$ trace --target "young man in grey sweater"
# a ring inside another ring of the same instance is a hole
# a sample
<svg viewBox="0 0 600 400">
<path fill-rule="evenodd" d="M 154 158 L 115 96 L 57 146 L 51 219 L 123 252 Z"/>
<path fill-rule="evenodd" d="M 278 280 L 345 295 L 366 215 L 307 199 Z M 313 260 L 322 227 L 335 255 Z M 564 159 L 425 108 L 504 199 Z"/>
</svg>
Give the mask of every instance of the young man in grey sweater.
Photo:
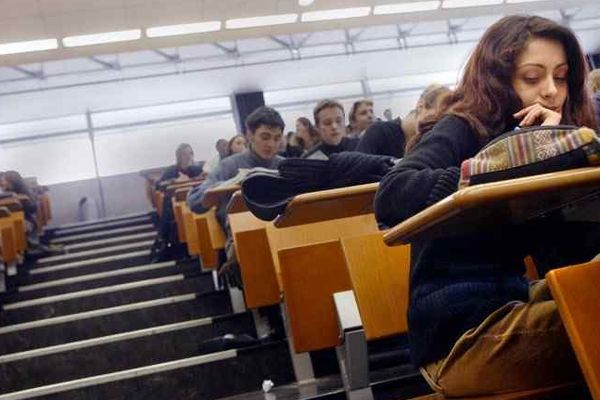
<svg viewBox="0 0 600 400">
<path fill-rule="evenodd" d="M 239 169 L 249 169 L 257 167 L 276 169 L 283 158 L 277 154 L 283 135 L 285 124 L 279 113 L 273 108 L 262 106 L 249 115 L 246 120 L 247 138 L 250 145 L 246 151 L 233 155 L 222 160 L 214 171 L 208 175 L 207 179 L 199 186 L 191 190 L 188 196 L 188 205 L 193 212 L 202 213 L 208 210 L 201 205 L 206 191 L 234 177 L 238 174 Z M 231 196 L 226 196 L 221 201 L 217 211 L 220 222 L 224 225 L 226 218 L 226 208 Z"/>
</svg>

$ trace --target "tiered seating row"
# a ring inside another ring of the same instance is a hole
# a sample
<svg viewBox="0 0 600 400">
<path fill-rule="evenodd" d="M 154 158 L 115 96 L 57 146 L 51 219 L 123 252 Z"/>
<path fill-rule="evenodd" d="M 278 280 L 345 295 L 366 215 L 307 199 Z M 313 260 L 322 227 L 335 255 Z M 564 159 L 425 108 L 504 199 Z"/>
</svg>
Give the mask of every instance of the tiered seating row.
<svg viewBox="0 0 600 400">
<path fill-rule="evenodd" d="M 289 325 L 289 332 L 294 354 L 330 348 L 343 349 L 348 343 L 343 321 L 361 321 L 350 330 L 362 329 L 366 342 L 407 333 L 408 282 L 410 259 L 410 243 L 413 239 L 446 235 L 491 224 L 499 218 L 517 223 L 559 208 L 570 206 L 600 189 L 600 172 L 596 169 L 582 169 L 471 187 L 460 191 L 387 232 L 379 232 L 371 207 L 377 184 L 305 194 L 296 197 L 273 224 L 259 220 L 246 210 L 239 192 L 234 194 L 229 206 L 229 223 L 243 280 L 246 307 L 253 309 L 283 302 Z M 187 243 L 189 254 L 200 255 L 206 266 L 215 267 L 213 255 L 222 249 L 224 234 L 216 222 L 214 210 L 198 216 L 189 211 L 185 203 L 186 188 L 179 188 L 173 198 L 173 205 L 178 223 L 180 239 Z M 566 323 L 573 340 L 591 389 L 597 393 L 597 373 L 594 362 L 598 355 L 583 344 L 579 331 L 589 329 L 589 324 L 582 326 L 567 319 Z M 356 387 L 355 382 L 364 381 L 346 371 L 346 387 L 349 393 L 369 387 Z M 549 391 L 565 391 L 565 386 L 518 394 L 513 398 L 533 398 Z M 559 295 L 562 313 L 570 313 L 574 305 Z M 536 278 L 535 266 L 530 258 L 523 261 L 531 278 Z M 211 194 L 214 205 L 223 194 L 232 192 L 235 188 L 221 189 Z M 567 271 L 550 273 L 550 283 L 554 276 L 567 276 Z M 354 301 L 358 315 L 352 316 L 353 308 L 348 306 Z M 595 272 L 599 270 L 596 264 L 585 268 Z"/>
</svg>

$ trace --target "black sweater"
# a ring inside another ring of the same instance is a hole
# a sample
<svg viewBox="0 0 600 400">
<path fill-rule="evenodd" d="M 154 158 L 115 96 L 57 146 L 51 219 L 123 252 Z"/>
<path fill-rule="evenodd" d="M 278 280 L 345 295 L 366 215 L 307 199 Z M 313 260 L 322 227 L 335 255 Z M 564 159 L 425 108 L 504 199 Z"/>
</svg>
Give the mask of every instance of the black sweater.
<svg viewBox="0 0 600 400">
<path fill-rule="evenodd" d="M 186 175 L 191 179 L 199 176 L 202 172 L 202 166 L 195 164 L 190 166 L 186 170 L 180 169 L 178 165 L 174 165 L 169 167 L 165 169 L 161 177 L 159 182 L 161 182 L 178 178 L 180 173 Z"/>
<path fill-rule="evenodd" d="M 406 141 L 405 134 L 402 128 L 401 121 L 399 120 L 377 122 L 373 124 L 368 128 L 358 144 L 356 151 L 369 154 L 382 155 L 386 155 L 398 158 L 403 158 Z"/>
<path fill-rule="evenodd" d="M 322 142 L 318 144 L 311 149 L 305 154 L 301 157 L 303 158 L 314 159 L 312 158 L 321 159 L 327 159 L 331 154 L 344 152 L 347 151 L 354 151 L 356 148 L 360 139 L 357 138 L 343 137 L 339 144 L 334 146 Z"/>
<path fill-rule="evenodd" d="M 513 300 L 528 301 L 528 282 L 522 277 L 524 273 L 523 258 L 529 254 L 533 255 L 538 268 L 548 269 L 588 260 L 600 249 L 598 224 L 566 223 L 559 216 L 517 226 L 500 225 L 477 233 L 415 242 L 411 244 L 410 300 L 408 315 L 412 357 L 417 366 L 422 366 L 447 356 L 456 340 L 466 331 L 477 326 L 494 311 Z M 482 144 L 468 124 L 460 118 L 449 116 L 441 120 L 423 139 L 381 182 L 375 201 L 376 215 L 379 221 L 391 227 L 453 193 L 457 189 L 460 163 L 478 152 Z"/>
</svg>

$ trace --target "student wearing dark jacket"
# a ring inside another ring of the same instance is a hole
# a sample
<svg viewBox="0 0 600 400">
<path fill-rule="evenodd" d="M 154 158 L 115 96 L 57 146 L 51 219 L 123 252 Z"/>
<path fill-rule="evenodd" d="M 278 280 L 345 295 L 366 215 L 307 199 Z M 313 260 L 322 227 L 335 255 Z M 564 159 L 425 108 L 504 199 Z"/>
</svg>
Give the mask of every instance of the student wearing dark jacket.
<svg viewBox="0 0 600 400">
<path fill-rule="evenodd" d="M 444 86 L 436 84 L 431 84 L 422 93 L 418 99 L 416 109 L 412 111 L 403 119 L 399 118 L 391 121 L 377 122 L 369 127 L 358 145 L 356 151 L 371 154 L 392 156 L 398 158 L 403 158 L 407 147 L 411 147 L 414 142 L 423 134 L 432 128 L 432 119 L 435 119 L 447 106 L 447 98 L 451 95 L 451 90 Z"/>
<path fill-rule="evenodd" d="M 55 246 L 49 247 L 41 243 L 38 233 L 37 212 L 37 196 L 22 177 L 17 171 L 7 171 L 0 174 L 0 189 L 6 192 L 11 192 L 21 196 L 20 201 L 25 215 L 26 225 L 26 232 L 28 245 L 27 254 L 34 257 L 54 255 L 63 252 L 62 246 Z"/>
<path fill-rule="evenodd" d="M 350 138 L 346 136 L 345 125 L 345 115 L 343 106 L 339 102 L 332 100 L 323 100 L 318 103 L 313 112 L 316 127 L 319 133 L 321 142 L 303 155 L 303 158 L 314 159 L 327 159 L 331 154 L 338 153 L 345 151 L 354 151 L 358 144 L 359 138 Z"/>
<path fill-rule="evenodd" d="M 176 150 L 176 164 L 165 169 L 159 181 L 160 182 L 175 180 L 185 180 L 197 177 L 202 173 L 202 168 L 200 165 L 194 164 L 194 153 L 192 147 L 186 143 L 181 143 Z"/>
<path fill-rule="evenodd" d="M 542 277 L 547 269 L 590 260 L 600 249 L 600 230 L 597 224 L 566 222 L 557 214 L 540 221 L 534 221 L 514 227 L 501 224 L 470 234 L 413 242 L 411 248 L 410 301 L 408 316 L 412 357 L 433 389 L 452 397 L 476 396 L 536 388 L 582 379 L 555 303 L 544 280 L 529 284 L 524 278 L 523 257 L 532 254 Z M 392 227 L 456 191 L 462 161 L 475 155 L 488 140 L 516 126 L 551 125 L 563 123 L 596 128 L 591 102 L 584 88 L 586 73 L 585 59 L 575 36 L 568 28 L 541 17 L 511 16 L 503 18 L 487 30 L 467 63 L 463 77 L 452 97 L 447 115 L 430 130 L 382 181 L 375 199 L 375 209 L 378 220 Z"/>
<path fill-rule="evenodd" d="M 177 239 L 176 230 L 171 198 L 165 198 L 163 204 L 162 217 L 160 221 L 158 235 L 153 246 L 153 262 L 160 262 L 171 258 L 175 252 L 180 251 L 182 247 Z M 198 177 L 202 174 L 202 167 L 194 163 L 194 153 L 192 147 L 186 143 L 181 143 L 176 150 L 176 164 L 167 168 L 163 173 L 158 183 L 173 182 L 183 182 Z"/>
</svg>

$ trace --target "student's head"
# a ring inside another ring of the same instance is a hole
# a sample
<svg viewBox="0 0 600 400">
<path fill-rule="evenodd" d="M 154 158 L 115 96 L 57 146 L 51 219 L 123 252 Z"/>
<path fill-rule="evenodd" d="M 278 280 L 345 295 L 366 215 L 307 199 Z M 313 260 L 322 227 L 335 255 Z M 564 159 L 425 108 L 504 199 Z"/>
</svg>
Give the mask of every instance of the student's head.
<svg viewBox="0 0 600 400">
<path fill-rule="evenodd" d="M 345 115 L 343 106 L 338 101 L 326 99 L 319 102 L 314 109 L 313 113 L 316 127 L 319 133 L 321 141 L 329 145 L 335 146 L 338 145 L 346 134 L 345 123 Z"/>
<path fill-rule="evenodd" d="M 432 84 L 427 86 L 420 96 L 416 106 L 415 113 L 417 128 L 417 132 L 423 134 L 430 130 L 433 126 L 439 120 L 440 114 L 444 112 L 447 107 L 452 91 L 448 87 L 437 84 Z"/>
<path fill-rule="evenodd" d="M 594 93 L 600 92 L 600 68 L 599 69 L 595 69 L 589 73 L 589 87 L 591 92 Z"/>
<path fill-rule="evenodd" d="M 230 139 L 228 143 L 228 155 L 231 155 L 240 153 L 246 150 L 246 138 L 242 135 L 237 135 Z"/>
<path fill-rule="evenodd" d="M 186 169 L 192 165 L 194 161 L 194 153 L 192 148 L 190 144 L 185 143 L 181 143 L 177 148 L 176 153 L 176 160 L 177 166 L 181 169 Z"/>
<path fill-rule="evenodd" d="M 375 119 L 373 109 L 373 101 L 368 99 L 363 99 L 354 103 L 351 109 L 349 116 L 349 122 L 352 127 L 354 132 L 363 132 L 373 123 Z"/>
<path fill-rule="evenodd" d="M 383 113 L 384 119 L 387 121 L 391 121 L 393 118 L 393 114 L 391 110 L 391 109 L 387 108 L 389 109 L 385 109 Z"/>
<path fill-rule="evenodd" d="M 273 159 L 278 152 L 282 138 L 285 124 L 279 113 L 275 109 L 264 106 L 257 109 L 248 116 L 246 120 L 247 134 L 247 138 L 253 151 L 262 158 L 268 160 Z"/>
<path fill-rule="evenodd" d="M 484 34 L 470 58 L 453 97 L 453 105 L 448 112 L 464 117 L 484 139 L 498 134 L 517 124 L 512 114 L 526 107 L 536 104 L 561 114 L 562 123 L 596 128 L 592 105 L 585 86 L 587 71 L 584 55 L 574 34 L 570 29 L 548 19 L 536 16 L 509 16 L 503 18 L 490 27 Z"/>
<path fill-rule="evenodd" d="M 305 117 L 301 117 L 296 120 L 296 138 L 305 150 L 307 150 L 311 148 L 319 142 L 319 132 L 315 128 L 309 119 Z"/>
<path fill-rule="evenodd" d="M 4 190 L 14 192 L 20 194 L 29 194 L 29 189 L 27 184 L 20 174 L 16 171 L 9 170 L 9 171 L 4 172 L 3 176 L 0 180 L 0 184 Z"/>
<path fill-rule="evenodd" d="M 219 138 L 215 144 L 215 148 L 219 154 L 221 158 L 226 157 L 228 154 L 229 141 L 225 139 L 221 138 L 220 140 Z"/>
</svg>

